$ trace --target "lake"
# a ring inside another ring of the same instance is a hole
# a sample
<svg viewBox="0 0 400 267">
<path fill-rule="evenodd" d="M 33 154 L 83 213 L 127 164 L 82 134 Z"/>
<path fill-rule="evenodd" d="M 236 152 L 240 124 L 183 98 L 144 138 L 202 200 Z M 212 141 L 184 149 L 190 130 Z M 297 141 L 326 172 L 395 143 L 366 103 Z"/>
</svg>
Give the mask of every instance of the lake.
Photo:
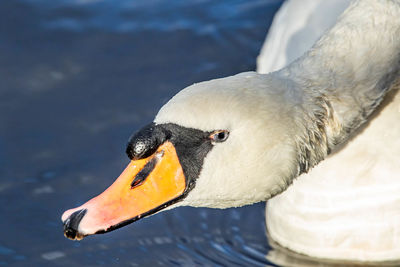
<svg viewBox="0 0 400 267">
<path fill-rule="evenodd" d="M 95 266 L 103 265 L 140 266 L 264 266 L 269 264 L 265 257 L 270 248 L 265 237 L 264 203 L 237 209 L 221 210 L 182 208 L 157 214 L 108 234 L 89 237 L 80 242 L 72 242 L 64 237 L 60 217 L 64 210 L 78 205 L 101 192 L 112 183 L 129 161 L 124 152 L 127 140 L 132 133 L 152 120 L 160 107 L 181 89 L 193 83 L 256 69 L 256 59 L 274 14 L 281 4 L 281 0 L 249 1 L 215 1 L 207 0 L 185 1 L 140 1 L 66 0 L 51 1 L 37 0 L 2 0 L 0 4 L 0 200 L 0 266 L 70 266 L 74 265 Z"/>
</svg>

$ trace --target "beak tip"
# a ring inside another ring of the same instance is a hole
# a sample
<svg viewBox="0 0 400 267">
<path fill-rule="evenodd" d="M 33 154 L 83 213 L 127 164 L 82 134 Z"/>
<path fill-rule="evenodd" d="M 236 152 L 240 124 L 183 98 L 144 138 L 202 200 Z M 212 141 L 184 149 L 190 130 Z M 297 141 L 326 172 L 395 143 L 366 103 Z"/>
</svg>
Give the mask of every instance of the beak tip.
<svg viewBox="0 0 400 267">
<path fill-rule="evenodd" d="M 82 209 L 71 213 L 71 212 L 67 211 L 62 215 L 62 219 L 64 227 L 63 228 L 65 237 L 72 240 L 82 240 L 85 235 L 81 233 L 78 231 L 79 225 L 82 219 L 85 215 L 87 211 L 86 209 Z"/>
<path fill-rule="evenodd" d="M 66 221 L 71 213 L 70 214 L 69 210 L 68 210 L 64 212 L 61 217 L 61 221 L 62 221 L 64 225 Z"/>
<path fill-rule="evenodd" d="M 69 239 L 74 241 L 78 241 L 82 240 L 85 236 L 76 231 L 77 230 L 71 229 L 67 229 L 65 230 L 64 231 L 64 236 Z"/>
</svg>

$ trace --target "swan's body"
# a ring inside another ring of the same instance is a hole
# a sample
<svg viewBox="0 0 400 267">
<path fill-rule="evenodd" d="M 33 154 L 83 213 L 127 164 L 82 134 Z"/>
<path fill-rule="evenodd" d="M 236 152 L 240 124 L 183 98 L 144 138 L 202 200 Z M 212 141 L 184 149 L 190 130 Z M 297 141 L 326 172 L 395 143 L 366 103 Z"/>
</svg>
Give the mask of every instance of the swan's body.
<svg viewBox="0 0 400 267">
<path fill-rule="evenodd" d="M 317 257 L 375 261 L 398 259 L 400 255 L 400 126 L 400 94 L 394 91 L 388 98 L 382 111 L 344 147 L 330 156 L 306 174 L 301 175 L 288 189 L 280 195 L 268 201 L 266 215 L 267 225 L 270 236 L 280 244 L 297 252 Z"/>
<path fill-rule="evenodd" d="M 363 260 L 372 260 L 395 259 L 400 257 L 400 117 L 400 94 L 394 90 L 386 99 L 381 108 L 376 111 L 368 124 L 356 131 L 349 142 L 307 173 L 302 175 L 283 193 L 268 201 L 266 213 L 267 228 L 271 237 L 280 244 L 297 252 L 317 257 Z M 317 1 L 289 0 L 283 6 L 276 17 L 258 60 L 258 71 L 263 74 L 280 69 L 307 51 L 325 30 L 334 24 L 341 12 L 349 5 L 350 1 L 326 0 Z"/>
<path fill-rule="evenodd" d="M 313 44 L 321 37 L 324 32 L 335 24 L 339 15 L 349 6 L 351 0 L 286 0 L 281 7 L 275 16 L 257 61 L 257 72 L 262 73 L 267 73 L 281 69 L 299 57 L 312 47 Z"/>
<path fill-rule="evenodd" d="M 296 177 L 310 170 L 346 140 L 365 122 L 384 99 L 387 93 L 394 94 L 398 91 L 400 65 L 400 1 L 388 0 L 359 0 L 350 6 L 335 26 L 318 41 L 308 52 L 285 68 L 269 74 L 243 73 L 233 76 L 192 85 L 180 92 L 161 108 L 153 123 L 141 130 L 130 139 L 127 152 L 132 161 L 113 185 L 102 194 L 79 207 L 65 212 L 62 217 L 66 236 L 72 239 L 81 238 L 87 235 L 109 231 L 168 207 L 191 206 L 222 208 L 242 206 L 266 200 L 286 190 Z M 295 182 L 296 193 L 283 195 L 269 205 L 268 214 L 268 226 L 273 238 L 285 246 L 298 251 L 322 257 L 346 258 L 366 260 L 382 260 L 393 258 L 393 254 L 400 246 L 397 220 L 396 202 L 389 202 L 388 213 L 383 211 L 377 216 L 390 216 L 390 222 L 381 238 L 380 254 L 372 258 L 360 257 L 359 250 L 366 254 L 369 248 L 366 243 L 349 242 L 342 222 L 349 218 L 346 213 L 336 213 L 334 206 L 324 205 L 325 196 L 318 199 L 319 185 L 324 186 L 323 180 L 318 180 L 312 186 L 312 192 L 304 191 L 300 182 Z M 383 202 L 378 191 L 389 189 L 380 180 L 390 181 L 394 179 L 391 172 L 398 173 L 391 161 L 395 161 L 395 157 L 390 157 L 378 164 L 388 164 L 394 167 L 385 169 L 390 173 L 383 178 L 371 176 L 371 184 L 379 184 L 383 187 L 367 187 L 372 193 L 356 190 L 358 195 L 346 202 L 345 196 L 340 204 L 334 203 L 340 209 L 359 205 L 361 210 L 373 203 L 379 203 L 373 193 Z M 385 118 L 379 125 L 372 127 L 372 122 L 365 137 L 376 136 L 376 128 L 395 123 L 399 106 L 388 104 L 382 114 Z M 348 191 L 366 184 L 368 180 L 357 179 L 355 184 L 344 178 L 343 184 L 336 187 L 342 190 L 336 190 L 330 185 L 332 192 L 340 191 L 343 195 Z M 312 212 L 302 207 L 310 207 L 309 202 L 332 207 L 336 221 L 329 223 L 330 214 L 314 207 Z M 335 229 L 337 234 L 344 234 L 342 238 L 326 237 L 321 229 Z M 353 158 L 351 146 L 364 141 L 357 138 L 346 147 L 347 157 Z M 395 140 L 398 135 L 395 130 L 377 129 Z M 353 198 L 360 199 L 362 194 L 368 202 L 348 204 Z M 393 182 L 389 188 L 394 192 L 397 182 Z M 319 243 L 312 240 L 313 235 L 321 238 Z M 391 148 L 396 150 L 399 146 L 398 140 Z M 371 239 L 371 233 L 360 233 L 363 239 L 365 234 Z M 343 247 L 355 252 L 343 253 Z M 306 178 L 304 184 L 315 176 L 310 175 Z M 307 198 L 299 198 L 306 192 Z M 382 169 L 376 169 L 380 176 Z M 339 253 L 333 252 L 337 246 Z"/>
</svg>

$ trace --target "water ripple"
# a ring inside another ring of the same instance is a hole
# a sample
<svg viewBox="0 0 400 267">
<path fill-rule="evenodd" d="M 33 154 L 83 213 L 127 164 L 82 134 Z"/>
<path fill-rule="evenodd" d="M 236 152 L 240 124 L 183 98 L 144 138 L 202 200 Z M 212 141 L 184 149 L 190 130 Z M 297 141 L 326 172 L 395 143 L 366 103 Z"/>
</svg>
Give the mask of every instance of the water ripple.
<svg viewBox="0 0 400 267">
<path fill-rule="evenodd" d="M 230 1 L 230 3 L 222 2 L 215 2 L 211 0 L 183 1 L 165 1 L 157 0 L 153 1 L 141 0 L 134 1 L 126 0 L 118 1 L 118 4 L 108 1 L 103 0 L 93 1 L 83 0 L 68 1 L 64 0 L 54 1 L 38 0 L 40 1 L 25 0 L 33 5 L 39 7 L 42 12 L 54 14 L 55 15 L 47 16 L 42 20 L 42 27 L 53 29 L 63 29 L 73 31 L 83 31 L 89 29 L 107 29 L 111 31 L 122 32 L 133 31 L 152 30 L 165 31 L 190 30 L 200 34 L 215 35 L 221 29 L 250 29 L 255 26 L 254 21 L 250 18 L 252 13 L 268 4 L 273 5 L 281 4 L 281 0 L 261 0 L 249 2 L 238 0 Z"/>
</svg>

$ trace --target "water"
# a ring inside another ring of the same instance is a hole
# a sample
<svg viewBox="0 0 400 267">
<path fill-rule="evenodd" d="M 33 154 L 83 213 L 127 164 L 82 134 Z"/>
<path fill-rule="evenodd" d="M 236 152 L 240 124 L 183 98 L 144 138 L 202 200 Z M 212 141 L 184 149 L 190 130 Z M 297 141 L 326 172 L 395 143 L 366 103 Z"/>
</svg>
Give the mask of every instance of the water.
<svg viewBox="0 0 400 267">
<path fill-rule="evenodd" d="M 63 237 L 60 216 L 64 210 L 79 205 L 108 187 L 129 161 L 124 152 L 126 141 L 132 132 L 151 121 L 160 107 L 179 90 L 193 83 L 255 69 L 255 61 L 274 14 L 281 4 L 281 0 L 248 1 L 244 0 L 148 1 L 60 0 L 56 1 L 32 0 L 1 0 L 0 5 L 0 247 L 0 266 L 113 266 L 276 266 L 271 261 L 287 266 L 326 266 L 308 259 L 304 260 L 278 249 L 272 251 L 266 237 L 264 219 L 264 203 L 236 209 L 221 210 L 182 208 L 157 214 L 108 234 L 89 237 L 80 242 L 73 242 Z"/>
<path fill-rule="evenodd" d="M 225 265 L 236 266 L 245 264 L 266 265 L 265 254 L 269 249 L 264 230 L 264 204 L 239 209 L 217 210 L 182 208 L 158 214 L 108 234 L 90 237 L 79 243 L 64 239 L 60 217 L 63 211 L 83 202 L 104 190 L 129 162 L 124 152 L 126 141 L 132 132 L 151 121 L 160 107 L 179 90 L 195 82 L 255 69 L 255 60 L 275 11 L 279 8 L 281 1 L 275 0 L 255 1 L 214 1 L 210 0 L 186 1 L 95 1 L 91 0 L 27 1 L 3 0 L 0 4 L 0 242 L 0 266 L 71 266 L 75 265 L 96 266 L 102 265 L 141 266 L 190 266 L 195 265 L 212 266 Z"/>
</svg>

